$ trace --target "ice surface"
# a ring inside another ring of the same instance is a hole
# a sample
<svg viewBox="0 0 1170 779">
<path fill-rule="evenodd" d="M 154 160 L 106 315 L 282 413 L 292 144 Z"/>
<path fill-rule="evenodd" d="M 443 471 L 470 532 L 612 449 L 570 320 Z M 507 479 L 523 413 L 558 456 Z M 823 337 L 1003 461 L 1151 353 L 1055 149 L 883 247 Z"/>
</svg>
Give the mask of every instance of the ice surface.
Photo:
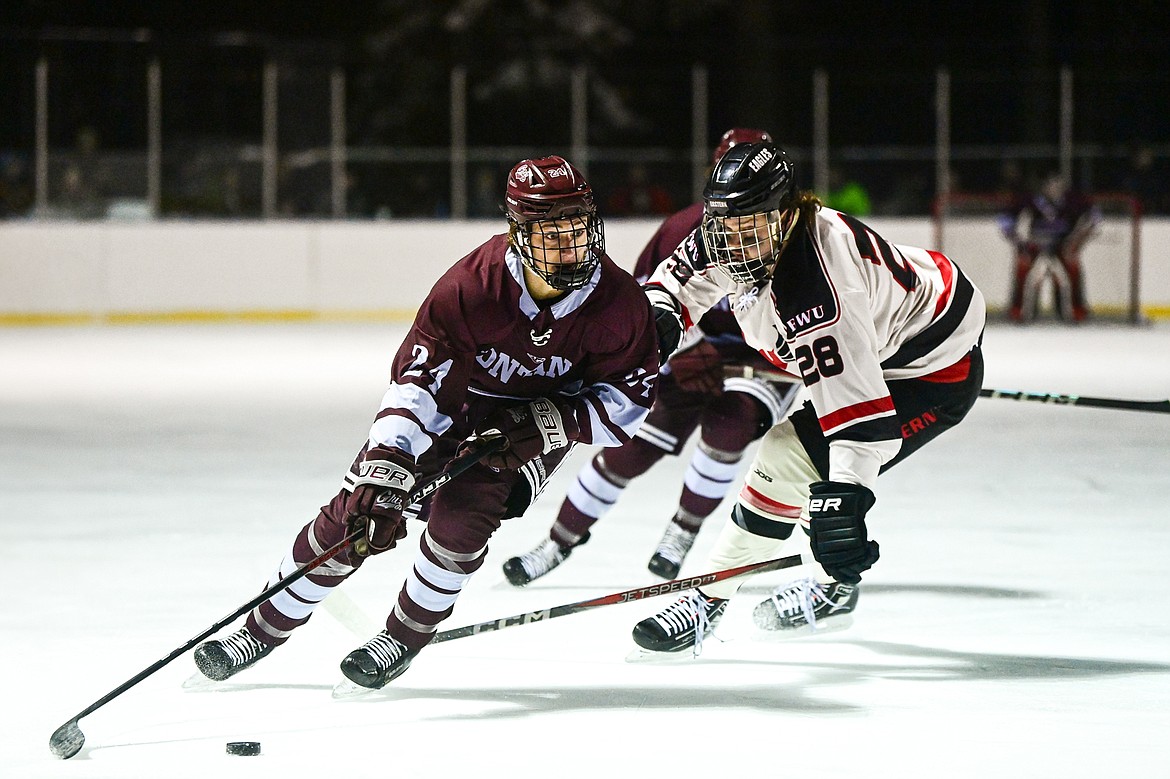
<svg viewBox="0 0 1170 779">
<path fill-rule="evenodd" d="M 883 557 L 866 579 L 852 628 L 805 641 L 763 641 L 750 622 L 752 606 L 793 571 L 762 575 L 748 581 L 699 661 L 665 665 L 627 664 L 632 624 L 667 604 L 663 598 L 618 606 L 432 646 L 389 688 L 357 701 L 331 699 L 341 657 L 370 636 L 392 603 L 414 550 L 410 544 L 367 565 L 287 646 L 215 692 L 182 689 L 194 666 L 186 655 L 80 722 L 88 743 L 78 756 L 62 762 L 49 754 L 48 736 L 77 712 L 248 600 L 259 589 L 299 529 L 336 490 L 383 393 L 402 326 L 370 325 L 0 328 L 0 538 L 5 556 L 0 634 L 0 777 L 405 777 L 788 776 L 854 779 L 925 777 L 1081 777 L 1165 775 L 1170 756 L 1170 416 L 981 399 L 966 422 L 882 478 L 870 525 Z M 527 517 L 507 522 L 445 628 L 576 601 L 652 582 L 644 567 L 674 506 L 685 462 L 669 458 L 632 486 L 589 543 L 556 571 L 522 591 L 505 584 L 499 565 L 542 539 L 573 474 L 588 452 L 578 451 Z M 1064 327 L 988 328 L 987 387 L 1143 399 L 1170 397 L 1170 328 Z M 682 573 L 696 573 L 728 510 L 725 504 L 704 527 Z M 261 741 L 260 757 L 226 756 L 224 744 L 237 739 Z"/>
</svg>

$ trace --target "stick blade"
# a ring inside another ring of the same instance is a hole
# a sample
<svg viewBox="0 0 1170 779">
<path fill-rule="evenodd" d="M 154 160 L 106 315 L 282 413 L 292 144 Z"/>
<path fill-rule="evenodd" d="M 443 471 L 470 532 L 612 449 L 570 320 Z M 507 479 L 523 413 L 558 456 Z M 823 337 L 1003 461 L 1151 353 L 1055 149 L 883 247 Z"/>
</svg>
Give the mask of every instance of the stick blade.
<svg viewBox="0 0 1170 779">
<path fill-rule="evenodd" d="M 49 746 L 52 753 L 60 759 L 68 759 L 77 754 L 82 748 L 85 742 L 85 737 L 78 725 L 78 721 L 74 719 L 60 726 L 51 736 Z"/>
</svg>

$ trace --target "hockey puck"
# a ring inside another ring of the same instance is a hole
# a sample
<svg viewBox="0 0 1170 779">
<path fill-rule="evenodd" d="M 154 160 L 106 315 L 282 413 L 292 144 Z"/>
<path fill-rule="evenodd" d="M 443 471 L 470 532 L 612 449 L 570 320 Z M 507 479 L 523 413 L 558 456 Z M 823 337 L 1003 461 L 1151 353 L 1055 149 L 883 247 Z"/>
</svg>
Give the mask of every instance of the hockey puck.
<svg viewBox="0 0 1170 779">
<path fill-rule="evenodd" d="M 261 747 L 260 742 L 246 741 L 240 742 L 228 742 L 226 745 L 226 754 L 242 756 L 252 756 L 259 755 Z"/>
</svg>

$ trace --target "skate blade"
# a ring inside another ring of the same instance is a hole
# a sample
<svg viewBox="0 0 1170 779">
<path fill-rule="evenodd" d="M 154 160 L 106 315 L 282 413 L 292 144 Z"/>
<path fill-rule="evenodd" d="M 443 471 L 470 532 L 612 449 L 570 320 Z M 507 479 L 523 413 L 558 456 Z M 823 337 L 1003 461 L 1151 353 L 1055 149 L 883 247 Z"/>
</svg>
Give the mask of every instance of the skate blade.
<svg viewBox="0 0 1170 779">
<path fill-rule="evenodd" d="M 625 657 L 625 662 L 633 664 L 660 665 L 680 665 L 694 662 L 697 658 L 692 649 L 688 649 L 675 652 L 658 652 L 637 647 Z"/>
<path fill-rule="evenodd" d="M 379 691 L 358 685 L 348 679 L 344 679 L 334 686 L 331 693 L 331 697 L 336 700 L 348 700 L 359 699 Z"/>
<path fill-rule="evenodd" d="M 810 639 L 825 636 L 846 630 L 853 625 L 853 616 L 847 614 L 819 621 L 813 628 L 806 624 L 798 628 L 784 629 L 772 629 L 760 628 L 753 636 L 753 640 L 768 642 L 782 642 L 797 639 Z"/>
<path fill-rule="evenodd" d="M 205 691 L 217 689 L 219 683 L 205 676 L 197 670 L 193 675 L 186 679 L 182 684 L 182 689 L 192 691 Z"/>
</svg>

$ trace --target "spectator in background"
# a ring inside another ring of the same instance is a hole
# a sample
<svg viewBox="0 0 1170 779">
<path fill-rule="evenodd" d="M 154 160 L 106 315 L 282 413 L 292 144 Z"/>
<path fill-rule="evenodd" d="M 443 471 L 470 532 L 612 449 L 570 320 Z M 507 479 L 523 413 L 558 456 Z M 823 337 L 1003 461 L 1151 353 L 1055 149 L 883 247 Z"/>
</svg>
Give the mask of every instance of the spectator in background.
<svg viewBox="0 0 1170 779">
<path fill-rule="evenodd" d="M 502 203 L 497 190 L 497 175 L 493 169 L 485 166 L 478 169 L 474 177 L 474 181 L 468 209 L 468 215 L 473 218 L 480 218 L 497 217 L 501 211 Z"/>
<path fill-rule="evenodd" d="M 1140 202 L 1144 212 L 1161 214 L 1170 212 L 1170 199 L 1167 192 L 1167 177 L 1170 171 L 1159 170 L 1153 150 L 1148 144 L 1139 144 L 1130 155 L 1129 168 L 1123 180 L 1122 187 L 1123 191 L 1136 197 Z"/>
<path fill-rule="evenodd" d="M 29 180 L 28 166 L 21 156 L 14 154 L 5 154 L 0 157 L 0 218 L 8 218 L 26 215 L 32 206 L 33 195 Z"/>
<path fill-rule="evenodd" d="M 1017 253 L 1009 315 L 1012 321 L 1021 322 L 1032 319 L 1035 315 L 1040 290 L 1046 278 L 1051 277 L 1055 286 L 1058 316 L 1067 321 L 1080 322 L 1087 317 L 1083 277 L 1079 256 L 1080 248 L 1103 220 L 1100 211 L 1090 200 L 1071 189 L 1068 180 L 1058 171 L 1047 176 L 1039 192 L 1016 200 L 997 218 L 1004 236 L 1015 245 Z"/>
<path fill-rule="evenodd" d="M 55 211 L 63 217 L 79 219 L 98 219 L 105 215 L 105 206 L 92 187 L 87 183 L 87 179 L 81 166 L 72 162 L 63 172 Z"/>
<path fill-rule="evenodd" d="M 66 218 L 83 219 L 96 219 L 105 216 L 106 204 L 102 196 L 103 186 L 98 151 L 100 143 L 97 132 L 92 126 L 83 125 L 75 132 L 75 146 L 62 173 L 54 196 L 53 213 Z"/>
<path fill-rule="evenodd" d="M 663 187 L 650 181 L 645 165 L 634 163 L 629 169 L 627 183 L 613 192 L 608 201 L 608 210 L 612 215 L 631 216 L 670 215 L 674 210 L 672 198 Z"/>
<path fill-rule="evenodd" d="M 1003 195 L 1015 199 L 1026 197 L 1028 189 L 1023 173 L 1018 161 L 1014 159 L 1007 158 L 1001 162 L 999 170 L 999 179 L 996 191 Z"/>
<path fill-rule="evenodd" d="M 847 179 L 839 168 L 834 166 L 830 170 L 830 191 L 824 196 L 824 205 L 832 209 L 845 212 L 859 217 L 868 216 L 872 211 L 872 205 L 868 192 L 861 183 L 853 179 Z"/>
</svg>

